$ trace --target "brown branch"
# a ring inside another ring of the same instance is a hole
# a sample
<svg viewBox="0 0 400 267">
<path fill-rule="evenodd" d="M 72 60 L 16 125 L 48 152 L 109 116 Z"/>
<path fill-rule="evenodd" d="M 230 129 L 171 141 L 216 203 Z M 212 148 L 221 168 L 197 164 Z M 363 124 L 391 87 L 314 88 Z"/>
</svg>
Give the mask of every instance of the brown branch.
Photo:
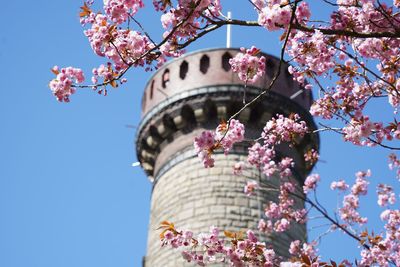
<svg viewBox="0 0 400 267">
<path fill-rule="evenodd" d="M 153 41 L 153 40 L 144 28 L 141 23 L 137 20 L 131 15 L 129 15 L 129 16 L 138 26 L 143 32 L 148 39 L 154 44 L 152 45 L 156 45 L 155 41 Z"/>
<path fill-rule="evenodd" d="M 298 190 L 299 193 L 298 193 L 287 191 L 288 194 L 293 196 L 309 204 L 311 207 L 316 209 L 323 217 L 329 221 L 338 228 L 340 229 L 352 238 L 359 242 L 361 241 L 361 239 L 339 223 L 339 222 L 330 216 L 322 206 L 322 208 L 317 204 L 312 201 L 312 200 L 305 196 Z M 270 186 L 263 190 L 268 190 L 277 192 L 279 193 L 280 192 L 279 188 L 275 187 L 276 186 L 271 183 L 266 182 L 268 183 L 263 183 Z M 367 244 L 363 244 L 362 246 L 367 249 L 369 250 L 370 248 Z"/>
<path fill-rule="evenodd" d="M 381 143 L 370 137 L 366 137 L 368 140 L 377 145 L 390 150 L 400 150 L 400 148 L 398 147 L 392 147 Z M 338 133 L 342 135 L 344 135 L 344 133 L 338 128 L 333 128 L 328 126 L 321 123 L 318 123 L 326 129 L 323 130 L 332 130 L 334 132 Z M 338 116 L 337 114 L 334 115 Z M 354 127 L 353 124 L 352 126 Z"/>
<path fill-rule="evenodd" d="M 379 32 L 363 33 L 354 31 L 344 30 L 335 29 L 319 28 L 314 28 L 305 26 L 298 23 L 295 24 L 291 26 L 294 27 L 292 28 L 305 32 L 313 33 L 317 30 L 326 35 L 333 35 L 349 37 L 362 38 L 386 38 L 384 37 L 391 38 L 400 38 L 400 31 L 396 30 L 395 32 L 389 32 L 387 31 L 383 32 Z"/>
<path fill-rule="evenodd" d="M 359 237 L 352 233 L 346 228 L 342 226 L 339 222 L 334 219 L 326 212 L 311 200 L 307 197 L 291 192 L 288 193 L 296 197 L 312 206 L 314 208 L 329 221 L 334 225 L 340 229 L 352 238 L 358 241 L 359 242 L 361 242 L 361 239 Z M 367 249 L 369 250 L 370 248 L 367 244 L 363 244 L 362 246 Z"/>
<path fill-rule="evenodd" d="M 366 65 L 361 63 L 358 59 L 358 58 L 353 55 L 350 53 L 334 45 L 332 45 L 332 47 L 339 51 L 344 53 L 350 58 L 354 60 L 359 66 L 372 75 L 377 79 L 385 83 L 395 90 L 398 94 L 399 93 L 394 85 L 389 82 L 381 77 L 373 71 L 366 66 Z"/>
<path fill-rule="evenodd" d="M 124 58 L 121 54 L 119 50 L 113 42 L 114 41 L 110 41 L 110 44 L 114 47 L 117 52 L 119 56 L 123 62 L 124 63 L 127 65 L 129 65 L 129 64 Z"/>
<path fill-rule="evenodd" d="M 156 58 L 160 56 L 162 52 L 158 51 L 155 50 L 157 50 L 169 40 L 178 29 L 178 28 L 182 26 L 193 13 L 195 9 L 200 3 L 201 0 L 199 0 L 191 11 L 186 18 L 173 27 L 171 31 L 159 44 L 148 50 L 144 53 L 133 60 L 133 62 L 129 63 L 127 68 L 126 68 L 119 73 L 119 75 L 110 80 L 107 81 L 100 84 L 90 85 L 72 85 L 72 87 L 79 88 L 90 88 L 102 86 L 105 86 L 109 84 L 122 78 L 129 69 L 140 60 L 151 54 L 152 54 L 157 57 Z"/>
</svg>

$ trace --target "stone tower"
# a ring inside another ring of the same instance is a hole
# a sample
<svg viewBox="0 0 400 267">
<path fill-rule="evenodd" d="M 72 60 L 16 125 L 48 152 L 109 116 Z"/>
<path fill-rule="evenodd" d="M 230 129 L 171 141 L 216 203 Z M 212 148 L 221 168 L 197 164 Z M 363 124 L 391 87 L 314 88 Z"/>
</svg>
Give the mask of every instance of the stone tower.
<svg viewBox="0 0 400 267">
<path fill-rule="evenodd" d="M 167 220 L 175 223 L 177 228 L 189 229 L 196 233 L 208 232 L 210 226 L 214 225 L 226 230 L 234 231 L 252 229 L 257 229 L 257 223 L 263 216 L 263 203 L 276 199 L 277 195 L 273 193 L 261 192 L 252 197 L 246 197 L 243 192 L 244 185 L 248 179 L 260 180 L 262 176 L 257 169 L 246 170 L 242 176 L 234 176 L 231 169 L 238 160 L 246 160 L 245 155 L 249 144 L 236 145 L 229 155 L 225 156 L 222 152 L 215 154 L 215 168 L 205 169 L 194 151 L 193 139 L 205 129 L 214 129 L 222 119 L 226 119 L 242 107 L 243 91 L 244 84 L 230 69 L 229 59 L 237 54 L 240 50 L 223 48 L 198 51 L 168 62 L 152 76 L 146 86 L 142 101 L 142 120 L 138 129 L 136 145 L 138 159 L 153 185 L 147 252 L 144 262 L 145 267 L 162 267 L 193 266 L 193 264 L 185 263 L 178 252 L 171 249 L 160 247 L 158 227 L 161 221 Z M 255 139 L 259 136 L 266 122 L 277 113 L 288 115 L 293 112 L 298 113 L 311 129 L 316 128 L 308 110 L 313 100 L 310 91 L 303 90 L 301 94 L 294 95 L 302 88 L 293 81 L 284 64 L 280 75 L 272 90 L 261 99 L 242 112 L 238 118 L 246 127 L 246 139 Z M 307 149 L 318 147 L 318 135 L 303 137 L 301 144 L 293 148 L 282 146 L 278 148 L 277 155 L 293 157 L 296 162 L 292 178 L 300 187 L 310 169 L 306 167 L 302 156 Z M 294 239 L 306 240 L 306 229 L 304 225 L 293 225 L 290 231 L 278 235 L 260 236 L 261 240 L 271 243 L 279 255 L 287 258 L 289 243 Z M 265 54 L 267 71 L 262 79 L 245 89 L 247 100 L 251 100 L 267 85 L 278 68 L 279 59 Z M 278 177 L 273 177 L 268 181 L 278 184 Z M 296 205 L 303 206 L 300 200 Z"/>
</svg>

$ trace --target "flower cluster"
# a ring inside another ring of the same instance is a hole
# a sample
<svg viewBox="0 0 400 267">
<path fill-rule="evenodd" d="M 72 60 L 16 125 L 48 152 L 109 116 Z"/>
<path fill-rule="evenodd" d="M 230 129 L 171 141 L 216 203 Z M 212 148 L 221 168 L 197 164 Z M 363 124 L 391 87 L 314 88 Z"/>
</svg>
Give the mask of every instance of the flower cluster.
<svg viewBox="0 0 400 267">
<path fill-rule="evenodd" d="M 137 12 L 138 10 L 144 6 L 142 0 L 104 0 L 104 10 L 110 20 L 116 23 L 120 24 L 126 21 L 130 16 L 134 16 Z"/>
<path fill-rule="evenodd" d="M 195 1 L 189 0 L 182 0 L 184 1 L 179 1 L 177 6 L 173 7 L 169 1 L 152 1 L 156 9 L 162 11 L 161 20 L 162 25 L 165 30 L 163 36 L 165 37 L 169 36 L 170 38 L 166 43 L 167 50 L 163 48 L 164 54 L 173 54 L 177 50 L 175 45 L 178 39 L 184 41 L 196 36 L 197 32 L 203 27 L 208 25 L 210 21 L 202 19 L 205 17 L 210 17 L 215 18 L 219 17 L 222 9 L 220 4 L 220 0 L 199 0 Z"/>
<path fill-rule="evenodd" d="M 237 162 L 236 162 L 233 167 L 233 174 L 236 175 L 241 175 L 246 166 L 245 162 L 241 161 Z"/>
<path fill-rule="evenodd" d="M 255 194 L 255 190 L 260 188 L 260 187 L 257 181 L 251 180 L 249 182 L 248 180 L 244 188 L 244 192 L 247 196 L 251 196 Z"/>
<path fill-rule="evenodd" d="M 257 8 L 258 14 L 258 23 L 267 29 L 271 31 L 286 28 L 290 23 L 292 15 L 292 7 L 287 1 L 283 0 L 269 0 L 267 1 L 252 1 Z M 301 2 L 297 7 L 294 15 L 298 23 L 305 24 L 309 19 L 311 15 L 309 5 L 305 2 Z"/>
<path fill-rule="evenodd" d="M 300 240 L 295 240 L 291 242 L 289 249 L 289 253 L 294 256 L 295 256 L 305 255 L 311 258 L 316 258 L 317 256 L 317 251 L 314 243 L 303 243 L 302 246 Z"/>
<path fill-rule="evenodd" d="M 237 143 L 243 141 L 245 132 L 245 128 L 243 124 L 238 121 L 238 120 L 233 119 L 229 121 L 229 127 L 228 124 L 224 123 L 219 124 L 216 130 L 215 138 L 222 147 L 224 151 L 225 154 L 228 154 L 234 143 Z"/>
<path fill-rule="evenodd" d="M 238 73 L 239 79 L 247 83 L 255 83 L 258 79 L 264 75 L 265 71 L 265 64 L 266 60 L 265 56 L 257 57 L 257 54 L 261 51 L 253 46 L 249 49 L 241 48 L 241 53 L 238 53 L 235 57 L 230 59 L 229 62 L 231 66 L 233 72 Z"/>
<path fill-rule="evenodd" d="M 274 0 L 269 2 L 264 8 L 260 10 L 258 19 L 258 23 L 266 28 L 271 31 L 286 27 L 290 23 L 291 15 L 291 9 L 290 5 L 284 4 L 284 1 Z"/>
<path fill-rule="evenodd" d="M 234 143 L 241 142 L 244 138 L 244 125 L 237 120 L 233 119 L 229 121 L 229 124 L 225 123 L 221 123 L 214 132 L 210 131 L 203 131 L 200 135 L 195 138 L 194 143 L 195 152 L 196 152 L 206 168 L 214 166 L 214 160 L 211 156 L 215 149 L 223 148 L 225 154 L 228 154 Z"/>
<path fill-rule="evenodd" d="M 250 0 L 258 14 L 258 24 L 271 31 L 280 29 L 285 30 L 281 38 L 285 45 L 286 59 L 294 65 L 287 68 L 294 80 L 305 89 L 318 88 L 320 97 L 315 100 L 310 110 L 311 114 L 326 119 L 337 118 L 342 125 L 334 130 L 343 134 L 344 140 L 357 145 L 391 147 L 385 143 L 400 140 L 400 124 L 396 118 L 389 122 L 368 115 L 368 104 L 376 99 L 384 99 L 396 117 L 400 106 L 400 39 L 398 35 L 400 27 L 399 0 L 380 2 L 376 0 L 337 0 L 329 19 L 321 24 L 311 21 L 311 11 L 306 1 L 268 0 Z M 225 24 L 252 25 L 254 23 L 232 19 L 228 21 L 222 14 L 221 0 L 183 0 L 175 1 L 153 0 L 154 9 L 162 12 L 161 24 L 164 29 L 163 40 L 158 43 L 152 41 L 137 22 L 139 30 L 133 30 L 130 22 L 144 4 L 144 0 L 104 0 L 104 12 L 92 12 L 90 0 L 82 8 L 80 15 L 84 31 L 95 54 L 105 58 L 107 62 L 94 69 L 92 80 L 94 89 L 101 85 L 100 93 L 107 94 L 103 85 L 115 86 L 125 81 L 122 76 L 132 66 L 143 66 L 147 70 L 161 65 L 167 58 L 181 55 L 185 46 L 205 34 Z M 257 167 L 267 176 L 279 175 L 278 202 L 269 202 L 265 210 L 266 218 L 259 220 L 259 229 L 264 232 L 287 230 L 294 221 L 301 223 L 305 221 L 306 209 L 295 209 L 293 193 L 302 194 L 315 189 L 320 177 L 315 174 L 308 176 L 302 189 L 289 179 L 295 161 L 285 156 L 278 158 L 275 149 L 277 145 L 297 145 L 308 131 L 305 123 L 296 115 L 285 117 L 280 115 L 266 123 L 260 140 L 249 148 L 247 163 L 239 162 L 233 168 L 235 174 L 240 175 L 247 164 Z M 221 260 L 229 261 L 233 266 L 276 266 L 279 262 L 274 252 L 258 241 L 253 232 L 248 231 L 246 237 L 237 233 L 225 232 L 225 236 L 231 239 L 230 245 L 226 245 L 215 228 L 195 238 L 191 231 L 178 231 L 171 223 L 163 222 L 162 244 L 177 248 L 185 248 L 181 255 L 187 260 L 201 265 Z M 388 266 L 389 262 L 400 266 L 400 210 L 388 209 L 381 213 L 386 232 L 378 235 L 363 233 L 360 236 L 362 248 L 360 266 Z M 228 124 L 222 124 L 214 131 L 205 131 L 195 139 L 194 146 L 205 167 L 214 167 L 213 151 L 221 148 L 227 155 L 234 144 L 244 139 L 244 125 L 232 119 Z M 350 226 L 364 224 L 368 220 L 359 214 L 360 196 L 367 194 L 369 172 L 358 172 L 355 183 L 350 187 L 343 179 L 332 183 L 331 188 L 345 193 L 339 213 L 344 223 L 336 226 L 344 230 Z M 254 47 L 247 50 L 243 49 L 230 62 L 232 69 L 245 83 L 254 83 L 265 74 L 265 57 L 258 57 L 259 50 Z M 55 66 L 52 70 L 56 76 L 49 85 L 57 100 L 67 102 L 79 84 L 85 80 L 82 70 L 70 67 L 61 69 Z M 312 245 L 293 241 L 289 251 L 298 257 L 292 262 L 282 262 L 280 266 L 318 266 L 320 262 Z M 379 183 L 377 190 L 379 206 L 386 207 L 395 203 L 396 196 L 392 187 Z M 318 160 L 318 153 L 311 149 L 304 156 L 306 166 L 310 167 Z M 391 153 L 389 167 L 396 170 L 400 178 L 400 160 Z M 255 181 L 248 181 L 244 190 L 247 195 L 252 195 L 259 186 Z M 319 79 L 332 79 L 334 85 L 326 86 Z"/>
<path fill-rule="evenodd" d="M 360 234 L 361 244 L 366 245 L 360 254 L 361 254 L 360 266 L 383 266 L 387 267 L 392 265 L 389 264 L 391 263 L 397 267 L 400 262 L 400 254 L 399 256 L 400 249 L 399 242 L 399 238 L 392 234 L 397 232 L 398 235 L 398 230 L 396 230 L 392 231 L 394 226 L 398 229 L 399 223 L 398 210 L 387 210 L 382 213 L 383 214 L 382 219 L 387 222 L 385 226 L 386 230 L 386 238 L 384 235 L 380 234 L 375 235 L 374 233 L 370 234 L 365 230 Z"/>
<path fill-rule="evenodd" d="M 200 135 L 195 138 L 194 143 L 195 152 L 199 155 L 197 156 L 202 160 L 204 167 L 208 168 L 209 167 L 213 167 L 214 165 L 214 159 L 211 157 L 212 153 L 217 147 L 215 144 L 215 133 L 211 131 L 203 131 Z"/>
<path fill-rule="evenodd" d="M 252 231 L 248 230 L 245 235 L 240 232 L 236 233 L 228 231 L 224 231 L 224 236 L 230 240 L 227 245 L 225 240 L 220 237 L 219 229 L 213 226 L 208 233 L 200 233 L 195 237 L 191 231 L 183 231 L 176 229 L 172 223 L 165 221 L 161 223 L 162 232 L 160 236 L 163 246 L 170 246 L 173 248 L 183 248 L 182 255 L 185 260 L 195 263 L 200 266 L 204 266 L 209 263 L 228 262 L 232 266 L 245 266 L 246 262 L 252 266 L 261 266 L 270 267 L 274 266 L 275 260 L 275 252 L 271 249 L 267 249 L 265 244 L 260 242 Z"/>
<path fill-rule="evenodd" d="M 378 197 L 378 201 L 377 202 L 379 206 L 384 207 L 388 205 L 389 204 L 395 204 L 396 198 L 396 196 L 394 192 L 392 187 L 385 184 L 379 184 L 377 190 Z"/>
<path fill-rule="evenodd" d="M 392 258 L 395 263 L 400 263 L 400 253 L 399 255 L 400 247 L 400 211 L 399 209 L 395 209 L 391 210 L 387 209 L 381 213 L 381 220 L 386 221 L 385 225 L 386 235 L 385 240 L 387 244 L 384 248 L 389 250 L 390 251 L 388 252 L 393 254 L 391 258 Z"/>
<path fill-rule="evenodd" d="M 304 183 L 303 188 L 304 193 L 307 194 L 309 191 L 314 190 L 315 190 L 317 184 L 320 180 L 320 176 L 317 174 L 312 174 L 307 177 Z"/>
<path fill-rule="evenodd" d="M 263 130 L 262 137 L 267 144 L 271 145 L 275 145 L 279 144 L 283 142 L 287 142 L 293 144 L 297 143 L 303 136 L 307 133 L 308 129 L 305 121 L 300 121 L 300 116 L 297 114 L 292 114 L 288 117 L 284 117 L 283 115 L 277 114 L 276 118 L 273 118 L 267 122 Z"/>
<path fill-rule="evenodd" d="M 339 210 L 339 212 L 341 219 L 350 225 L 359 224 L 361 225 L 367 223 L 367 218 L 361 216 L 358 211 L 357 211 L 360 205 L 359 202 L 359 197 L 362 195 L 366 195 L 368 191 L 368 186 L 369 182 L 365 178 L 371 176 L 371 172 L 369 170 L 365 172 L 356 172 L 356 179 L 355 184 L 350 188 L 350 193 L 344 196 L 343 201 L 343 206 Z M 347 190 L 348 186 L 343 180 L 339 180 L 341 181 L 331 183 L 331 189 L 338 189 L 343 191 Z"/>
<path fill-rule="evenodd" d="M 295 144 L 307 133 L 308 129 L 304 121 L 300 121 L 300 117 L 296 114 L 286 117 L 278 114 L 277 118 L 273 118 L 267 122 L 263 130 L 262 137 L 263 144 L 258 143 L 258 142 L 249 148 L 248 159 L 248 163 L 262 170 L 263 173 L 268 177 L 277 172 L 279 173 L 281 177 L 287 177 L 291 175 L 291 169 L 294 165 L 293 159 L 286 157 L 281 158 L 279 161 L 276 159 L 275 146 L 285 142 L 291 144 L 289 145 Z"/>
<path fill-rule="evenodd" d="M 358 118 L 354 117 L 347 126 L 343 127 L 344 139 L 345 141 L 349 141 L 357 145 L 375 146 L 380 143 L 384 140 L 392 140 L 393 138 L 400 139 L 399 130 L 400 128 L 398 124 L 392 124 L 387 127 L 383 127 L 382 123 L 372 123 L 368 116 L 362 116 Z"/>
<path fill-rule="evenodd" d="M 396 175 L 399 180 L 400 178 L 400 161 L 395 154 L 391 153 L 389 156 L 389 169 L 391 170 L 396 169 Z"/>
<path fill-rule="evenodd" d="M 343 180 L 338 180 L 340 181 L 336 181 L 332 182 L 330 186 L 331 190 L 333 190 L 337 189 L 342 191 L 346 191 L 349 187 L 349 185 Z"/>
<path fill-rule="evenodd" d="M 292 195 L 296 190 L 296 185 L 292 182 L 288 181 L 280 185 L 279 190 L 278 202 L 270 201 L 267 205 L 265 209 L 265 215 L 268 220 L 266 221 L 260 221 L 259 225 L 259 230 L 263 230 L 267 232 L 273 231 L 278 232 L 283 232 L 289 229 L 292 222 L 302 223 L 306 223 L 306 217 L 307 211 L 304 209 L 299 209 L 295 208 L 295 201 Z"/>
<path fill-rule="evenodd" d="M 288 157 L 283 158 L 279 161 L 276 160 L 276 154 L 274 148 L 267 145 L 261 145 L 260 143 L 256 143 L 251 147 L 250 147 L 248 151 L 248 164 L 255 166 L 261 170 L 268 178 L 277 172 L 279 173 L 281 177 L 287 177 L 291 175 L 291 168 L 294 167 L 294 163 L 292 159 Z"/>
<path fill-rule="evenodd" d="M 288 37 L 288 43 L 287 52 L 297 65 L 290 68 L 290 72 L 299 83 L 303 84 L 307 78 L 313 79 L 320 88 L 321 96 L 313 104 L 310 111 L 313 116 L 320 116 L 325 119 L 340 118 L 346 125 L 342 130 L 345 140 L 357 145 L 370 146 L 380 145 L 385 141 L 399 140 L 398 122 L 395 120 L 386 124 L 382 122 L 373 122 L 366 113 L 368 103 L 379 97 L 386 99 L 396 114 L 400 103 L 400 83 L 399 78 L 400 64 L 398 60 L 400 38 L 384 38 L 374 37 L 375 32 L 381 32 L 383 27 L 389 36 L 399 26 L 398 13 L 395 9 L 396 3 L 382 5 L 376 0 L 355 2 L 351 0 L 347 1 L 338 1 L 337 10 L 332 13 L 330 22 L 326 26 L 318 27 L 312 31 L 305 31 L 294 29 Z M 338 35 L 325 34 L 324 30 L 333 31 L 355 32 L 367 38 L 348 37 L 352 34 Z M 324 87 L 319 81 L 318 77 L 336 80 L 335 86 Z"/>
<path fill-rule="evenodd" d="M 80 83 L 84 82 L 84 77 L 83 73 L 81 69 L 71 67 L 63 68 L 60 71 L 58 66 L 53 66 L 52 71 L 56 76 L 56 78 L 50 81 L 49 86 L 57 100 L 61 102 L 69 102 L 69 97 L 77 90 L 72 86 L 73 82 Z"/>
<path fill-rule="evenodd" d="M 329 46 L 327 38 L 329 38 L 316 29 L 314 33 L 306 33 L 299 31 L 292 35 L 288 41 L 288 54 L 293 57 L 296 63 L 300 66 L 305 66 L 301 69 L 304 71 L 316 73 L 316 75 L 322 75 L 335 66 L 333 59 L 336 51 L 333 47 Z M 304 80 L 304 75 L 296 75 L 297 79 L 299 83 L 303 84 Z M 293 72 L 297 72 L 301 73 L 303 72 L 297 69 L 293 69 Z"/>
<path fill-rule="evenodd" d="M 131 30 L 119 30 L 114 24 L 110 24 L 107 19 L 107 16 L 98 14 L 93 21 L 90 29 L 85 30 L 85 34 L 89 41 L 94 52 L 101 57 L 106 57 L 112 61 L 117 71 L 121 71 L 129 65 L 132 64 L 136 66 L 144 66 L 147 60 L 151 60 L 148 56 L 148 58 L 143 57 L 147 51 L 151 49 L 153 45 L 150 41 L 147 36 L 142 35 L 140 32 Z"/>
<path fill-rule="evenodd" d="M 319 153 L 315 149 L 311 149 L 307 151 L 304 155 L 304 160 L 310 164 L 313 164 L 317 162 L 319 158 Z"/>
</svg>

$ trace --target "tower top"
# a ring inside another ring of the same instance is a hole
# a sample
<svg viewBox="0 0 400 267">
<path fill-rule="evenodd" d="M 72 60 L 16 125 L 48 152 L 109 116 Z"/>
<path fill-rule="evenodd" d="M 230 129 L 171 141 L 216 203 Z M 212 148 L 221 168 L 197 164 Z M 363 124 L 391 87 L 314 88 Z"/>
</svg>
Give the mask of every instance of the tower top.
<svg viewBox="0 0 400 267">
<path fill-rule="evenodd" d="M 139 161 L 151 180 L 159 177 L 168 166 L 179 159 L 177 153 L 184 153 L 184 149 L 192 146 L 193 140 L 201 129 L 215 129 L 219 122 L 228 118 L 242 107 L 243 91 L 245 83 L 239 79 L 237 74 L 232 72 L 229 60 L 241 51 L 237 48 L 216 48 L 192 52 L 168 62 L 156 71 L 148 81 L 142 99 L 142 119 L 138 128 L 136 140 L 136 148 Z M 250 130 L 248 138 L 261 135 L 261 130 L 269 119 L 277 113 L 287 116 L 291 113 L 298 113 L 307 123 L 311 129 L 316 128 L 312 118 L 308 111 L 312 101 L 312 96 L 310 90 L 304 90 L 292 77 L 289 73 L 287 64 L 282 64 L 280 74 L 270 91 L 261 99 L 246 109 L 238 117 L 241 122 L 247 124 Z M 247 101 L 251 100 L 269 85 L 279 66 L 279 59 L 273 56 L 262 53 L 266 58 L 266 73 L 254 84 L 247 84 L 246 91 Z M 296 152 L 287 148 L 279 148 L 281 155 L 290 155 L 297 163 L 299 173 L 306 173 L 310 170 L 303 161 L 304 152 L 311 148 L 318 148 L 318 136 L 303 138 L 302 143 L 297 146 Z M 244 154 L 247 150 L 244 144 L 243 149 Z"/>
<path fill-rule="evenodd" d="M 236 74 L 232 72 L 230 68 L 229 59 L 233 57 L 240 52 L 240 48 L 214 48 L 212 49 L 206 49 L 188 53 L 181 57 L 172 60 L 166 63 L 151 76 L 146 86 L 142 100 L 142 116 L 144 116 L 159 104 L 164 101 L 178 94 L 189 91 L 193 89 L 224 84 L 243 86 L 244 82 L 240 80 Z M 282 64 L 281 73 L 277 81 L 273 87 L 272 91 L 289 98 L 295 95 L 292 100 L 307 110 L 312 103 L 312 96 L 310 90 L 304 90 L 298 83 L 293 81 L 292 77 L 288 71 L 288 64 Z M 248 87 L 255 87 L 262 89 L 267 86 L 276 72 L 279 65 L 279 59 L 269 54 L 261 53 L 266 59 L 266 74 L 254 84 L 248 85 Z"/>
</svg>

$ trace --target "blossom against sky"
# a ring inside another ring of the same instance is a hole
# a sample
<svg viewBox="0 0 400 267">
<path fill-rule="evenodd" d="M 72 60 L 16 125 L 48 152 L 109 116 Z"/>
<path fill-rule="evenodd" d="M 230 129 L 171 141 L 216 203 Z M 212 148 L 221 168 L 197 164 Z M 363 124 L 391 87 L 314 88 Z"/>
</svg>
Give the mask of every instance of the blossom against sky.
<svg viewBox="0 0 400 267">
<path fill-rule="evenodd" d="M 2 28 L 0 35 L 0 70 L 2 81 L 0 88 L 0 116 L 2 123 L 0 137 L 0 266 L 20 267 L 140 266 L 141 258 L 145 254 L 151 186 L 141 169 L 131 167 L 131 163 L 136 161 L 134 148 L 135 128 L 140 119 L 140 100 L 142 91 L 151 73 L 139 69 L 127 74 L 129 82 L 115 90 L 111 90 L 106 98 L 88 89 L 75 94 L 72 103 L 58 103 L 48 88 L 48 82 L 55 76 L 49 71 L 54 65 L 79 67 L 89 74 L 92 67 L 103 63 L 92 51 L 79 23 L 78 16 L 80 1 L 6 1 L 3 5 L 4 15 L 0 17 Z M 316 168 L 321 177 L 319 199 L 331 210 L 336 209 L 336 193 L 329 190 L 330 182 L 345 178 L 350 185 L 357 171 L 371 169 L 371 191 L 382 178 L 393 183 L 395 174 L 387 169 L 387 152 L 379 149 L 358 148 L 341 142 L 341 137 L 333 133 L 321 133 L 321 159 Z M 241 29 L 233 27 L 233 46 L 250 48 L 253 44 L 266 53 L 278 55 L 280 46 L 279 33 L 259 33 L 257 29 Z M 320 247 L 322 256 L 339 260 L 343 257 L 352 258 L 358 256 L 357 243 L 338 234 L 324 237 Z M 225 46 L 225 30 L 221 29 L 192 46 L 189 50 Z M 146 28 L 157 36 L 162 32 L 160 19 L 147 13 L 138 13 L 138 17 Z M 360 212 L 371 217 L 370 226 L 380 225 L 379 210 L 375 199 L 371 199 Z M 237 1 L 224 7 L 233 11 L 233 16 L 255 19 L 257 14 Z M 319 235 L 324 228 L 319 227 L 318 219 L 314 219 L 309 234 L 311 238 Z M 376 112 L 390 112 L 375 105 Z M 317 10 L 322 15 L 327 11 Z"/>
</svg>

